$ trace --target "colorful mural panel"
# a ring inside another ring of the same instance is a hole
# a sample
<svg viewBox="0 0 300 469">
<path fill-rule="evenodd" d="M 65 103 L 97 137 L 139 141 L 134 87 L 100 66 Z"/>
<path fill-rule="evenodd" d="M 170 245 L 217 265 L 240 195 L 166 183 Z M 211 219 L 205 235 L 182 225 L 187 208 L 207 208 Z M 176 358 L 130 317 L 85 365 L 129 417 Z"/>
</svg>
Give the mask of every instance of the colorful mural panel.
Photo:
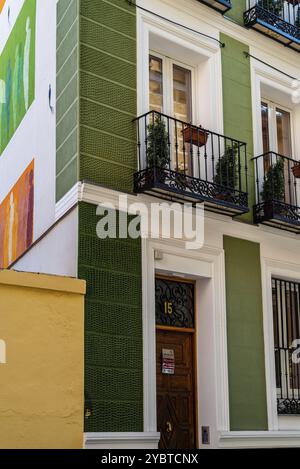
<svg viewBox="0 0 300 469">
<path fill-rule="evenodd" d="M 11 33 L 2 53 L 0 57 L 0 80 L 2 89 L 0 103 L 0 155 L 8 144 L 28 110 L 34 99 L 35 89 L 35 46 L 36 12 L 36 0 L 26 0 Z"/>
<path fill-rule="evenodd" d="M 20 256 L 25 250 L 29 248 L 33 240 L 33 223 L 34 201 L 34 159 L 24 172 L 15 185 L 0 205 L 0 268 L 6 268 Z"/>
<path fill-rule="evenodd" d="M 0 14 L 2 10 L 3 9 L 4 5 L 6 2 L 6 0 L 0 0 Z"/>
</svg>

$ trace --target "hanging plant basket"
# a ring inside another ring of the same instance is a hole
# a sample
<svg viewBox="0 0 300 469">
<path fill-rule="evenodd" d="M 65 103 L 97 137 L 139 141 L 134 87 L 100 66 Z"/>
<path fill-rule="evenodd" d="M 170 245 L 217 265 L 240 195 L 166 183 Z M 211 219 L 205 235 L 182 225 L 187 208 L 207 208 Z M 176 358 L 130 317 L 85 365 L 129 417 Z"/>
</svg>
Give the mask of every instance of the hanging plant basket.
<svg viewBox="0 0 300 469">
<path fill-rule="evenodd" d="M 188 126 L 183 129 L 183 134 L 184 142 L 187 143 L 192 144 L 199 147 L 206 145 L 209 135 L 210 134 L 200 127 L 192 126 Z"/>
<path fill-rule="evenodd" d="M 300 179 L 300 163 L 296 164 L 296 165 L 292 167 L 292 171 L 295 178 Z"/>
</svg>

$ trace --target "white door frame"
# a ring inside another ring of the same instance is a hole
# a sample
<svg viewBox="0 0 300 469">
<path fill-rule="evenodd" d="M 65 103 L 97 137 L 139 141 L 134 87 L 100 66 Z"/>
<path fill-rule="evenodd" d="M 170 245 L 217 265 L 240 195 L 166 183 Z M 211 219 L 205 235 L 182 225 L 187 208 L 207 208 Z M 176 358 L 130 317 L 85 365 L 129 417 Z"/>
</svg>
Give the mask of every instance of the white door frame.
<svg viewBox="0 0 300 469">
<path fill-rule="evenodd" d="M 153 432 L 157 430 L 156 400 L 156 334 L 155 311 L 155 273 L 174 274 L 179 277 L 196 279 L 197 309 L 196 314 L 201 315 L 197 319 L 197 361 L 198 421 L 200 426 L 211 426 L 211 445 L 218 445 L 218 431 L 229 431 L 229 400 L 227 350 L 224 250 L 220 249 L 204 248 L 196 252 L 188 251 L 183 247 L 184 243 L 174 240 L 161 241 L 143 240 L 142 250 L 143 280 L 143 342 L 144 364 L 144 432 Z M 159 260 L 155 260 L 156 252 L 160 253 Z M 202 353 L 204 346 L 206 353 Z"/>
</svg>

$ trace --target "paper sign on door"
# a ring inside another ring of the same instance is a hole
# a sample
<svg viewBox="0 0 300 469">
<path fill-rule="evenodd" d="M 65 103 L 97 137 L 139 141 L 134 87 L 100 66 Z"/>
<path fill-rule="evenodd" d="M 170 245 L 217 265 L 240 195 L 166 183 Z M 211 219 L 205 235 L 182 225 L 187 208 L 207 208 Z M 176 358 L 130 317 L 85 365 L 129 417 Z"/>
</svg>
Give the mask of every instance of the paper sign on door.
<svg viewBox="0 0 300 469">
<path fill-rule="evenodd" d="M 170 349 L 162 349 L 162 374 L 166 374 L 173 375 L 175 374 L 175 357 L 174 350 Z"/>
</svg>

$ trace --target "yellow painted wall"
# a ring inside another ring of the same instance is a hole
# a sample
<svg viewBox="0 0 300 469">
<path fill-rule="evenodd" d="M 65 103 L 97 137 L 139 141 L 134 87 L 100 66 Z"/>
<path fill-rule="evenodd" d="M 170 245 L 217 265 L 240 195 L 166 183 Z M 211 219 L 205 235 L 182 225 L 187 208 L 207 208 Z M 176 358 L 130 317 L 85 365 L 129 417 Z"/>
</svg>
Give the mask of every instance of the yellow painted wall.
<svg viewBox="0 0 300 469">
<path fill-rule="evenodd" d="M 10 271 L 0 271 L 0 339 L 6 342 L 6 364 L 0 364 L 0 448 L 82 448 L 83 436 L 83 392 L 84 380 L 83 371 L 84 349 L 84 304 L 85 282 L 79 280 L 52 276 L 22 273 Z"/>
</svg>

